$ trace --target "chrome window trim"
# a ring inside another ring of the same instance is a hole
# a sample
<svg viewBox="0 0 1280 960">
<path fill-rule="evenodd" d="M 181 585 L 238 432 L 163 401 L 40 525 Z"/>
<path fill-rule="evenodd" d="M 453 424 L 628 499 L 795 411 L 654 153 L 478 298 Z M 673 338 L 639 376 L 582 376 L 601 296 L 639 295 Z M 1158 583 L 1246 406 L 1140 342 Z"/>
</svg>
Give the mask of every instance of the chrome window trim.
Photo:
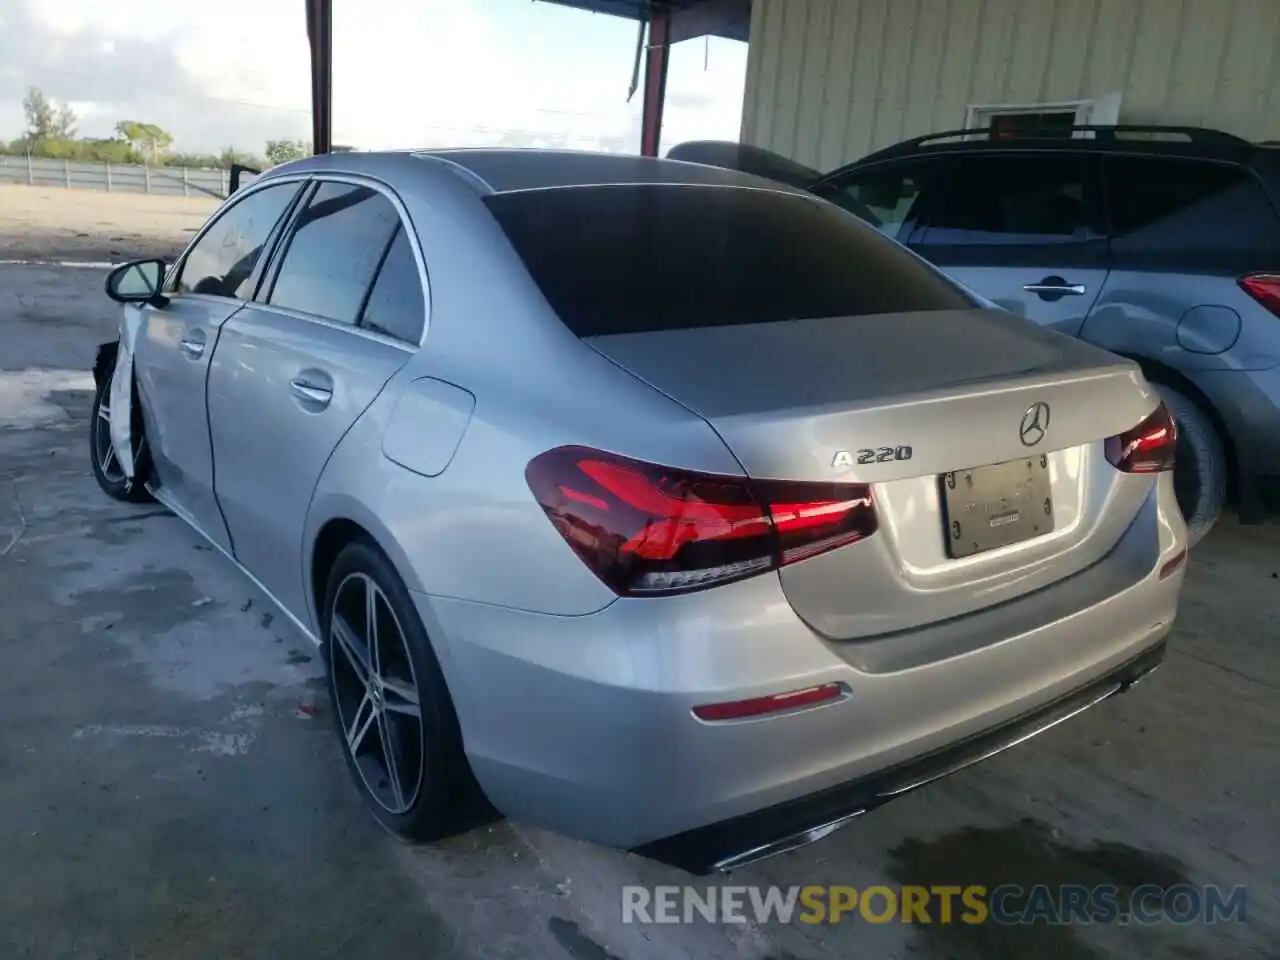
<svg viewBox="0 0 1280 960">
<path fill-rule="evenodd" d="M 255 310 L 303 321 L 322 327 L 355 335 L 367 340 L 396 348 L 408 354 L 414 354 L 421 346 L 356 325 L 344 323 L 302 311 L 261 302 L 254 302 L 247 305 Z"/>
</svg>

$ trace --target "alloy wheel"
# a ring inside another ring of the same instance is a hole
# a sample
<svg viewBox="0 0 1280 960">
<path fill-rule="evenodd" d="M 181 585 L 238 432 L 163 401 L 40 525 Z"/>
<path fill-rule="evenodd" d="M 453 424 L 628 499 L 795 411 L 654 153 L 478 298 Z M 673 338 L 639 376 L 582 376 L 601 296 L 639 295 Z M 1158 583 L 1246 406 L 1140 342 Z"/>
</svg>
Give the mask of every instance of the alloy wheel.
<svg viewBox="0 0 1280 960">
<path fill-rule="evenodd" d="M 335 704 L 340 728 L 355 766 L 371 798 L 388 813 L 401 816 L 413 807 L 423 787 L 425 775 L 425 738 L 418 687 L 410 651 L 402 628 L 382 589 L 365 573 L 352 573 L 335 590 L 330 619 L 328 651 Z"/>
</svg>

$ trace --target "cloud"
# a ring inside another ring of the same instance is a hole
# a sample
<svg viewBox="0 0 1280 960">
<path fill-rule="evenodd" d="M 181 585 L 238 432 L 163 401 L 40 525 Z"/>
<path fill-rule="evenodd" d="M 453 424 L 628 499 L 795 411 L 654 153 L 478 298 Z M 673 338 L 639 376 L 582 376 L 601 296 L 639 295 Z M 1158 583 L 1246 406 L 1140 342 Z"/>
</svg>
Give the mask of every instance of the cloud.
<svg viewBox="0 0 1280 960">
<path fill-rule="evenodd" d="M 121 118 L 154 122 L 175 134 L 175 149 L 194 152 L 231 145 L 260 151 L 266 138 L 308 136 L 309 114 L 305 91 L 305 35 L 302 39 L 304 97 L 298 106 L 284 105 L 277 80 L 251 62 L 225 60 L 214 83 L 207 62 L 195 55 L 188 31 L 212 40 L 213 36 L 199 33 L 200 24 L 170 23 L 129 13 L 129 3 L 102 5 L 44 0 L 37 9 L 18 0 L 0 0 L 0 129 L 0 138 L 9 139 L 21 133 L 24 122 L 20 104 L 28 86 L 36 86 L 58 102 L 71 102 L 80 117 L 79 131 L 83 136 L 108 136 Z M 208 48 L 203 40 L 195 49 Z"/>
<path fill-rule="evenodd" d="M 566 137 L 579 147 L 623 137 L 633 150 L 641 97 L 625 102 L 635 41 L 635 25 L 623 19 L 522 0 L 364 0 L 334 4 L 334 140 L 367 148 Z M 156 123 L 173 133 L 177 151 L 202 152 L 230 145 L 259 152 L 267 138 L 310 138 L 310 68 L 302 0 L 177 0 L 0 0 L 0 140 L 17 137 L 24 127 L 20 102 L 29 84 L 76 106 L 82 136 L 107 136 L 120 118 Z M 746 45 L 715 40 L 707 50 L 699 40 L 675 47 L 668 89 L 668 123 L 697 135 L 737 136 Z"/>
</svg>

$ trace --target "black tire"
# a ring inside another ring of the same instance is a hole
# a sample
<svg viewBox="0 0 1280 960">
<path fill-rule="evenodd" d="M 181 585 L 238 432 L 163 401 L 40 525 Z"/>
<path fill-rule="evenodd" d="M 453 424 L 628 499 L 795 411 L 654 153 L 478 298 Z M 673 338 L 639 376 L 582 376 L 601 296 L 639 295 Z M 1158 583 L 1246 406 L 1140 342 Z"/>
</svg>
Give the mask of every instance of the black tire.
<svg viewBox="0 0 1280 960">
<path fill-rule="evenodd" d="M 115 458 L 109 431 L 109 405 L 112 376 L 108 375 L 100 384 L 93 400 L 89 433 L 91 468 L 99 487 L 110 497 L 120 502 L 145 503 L 154 500 L 140 479 L 146 475 L 146 442 L 142 432 L 141 417 L 137 416 L 137 399 L 135 394 L 133 406 L 134 416 L 133 434 L 138 439 L 134 446 L 135 474 L 133 478 L 126 477 Z"/>
<path fill-rule="evenodd" d="M 328 576 L 321 618 L 324 657 L 334 726 L 349 773 L 366 804 L 381 825 L 401 839 L 430 842 L 468 828 L 492 813 L 474 780 L 464 752 L 455 710 L 436 656 L 409 594 L 390 562 L 373 543 L 358 539 L 341 550 Z M 380 595 L 377 618 L 383 691 L 374 696 L 332 628 L 337 614 L 350 628 L 360 630 L 353 620 L 359 620 L 354 592 L 372 582 Z M 406 682 L 414 686 L 420 717 L 415 738 L 412 717 L 391 710 L 389 704 L 409 705 L 399 693 Z M 400 795 L 391 787 L 385 751 L 378 758 L 376 751 L 388 742 L 394 743 Z M 397 657 L 384 632 L 393 621 L 403 639 L 404 658 Z M 408 788 L 415 779 L 405 772 L 415 760 L 421 765 L 412 797 Z M 362 726 L 367 731 L 352 750 L 348 728 L 357 733 Z M 362 712 L 365 703 L 381 702 L 370 721 Z M 384 733 L 383 719 L 392 733 Z"/>
<path fill-rule="evenodd" d="M 1176 420 L 1178 428 L 1178 447 L 1174 478 L 1178 501 L 1188 528 L 1189 544 L 1194 546 L 1206 535 L 1220 517 L 1226 500 L 1228 479 L 1227 461 L 1224 446 L 1212 419 L 1200 406 L 1183 394 L 1168 386 L 1156 384 L 1162 399 Z"/>
</svg>

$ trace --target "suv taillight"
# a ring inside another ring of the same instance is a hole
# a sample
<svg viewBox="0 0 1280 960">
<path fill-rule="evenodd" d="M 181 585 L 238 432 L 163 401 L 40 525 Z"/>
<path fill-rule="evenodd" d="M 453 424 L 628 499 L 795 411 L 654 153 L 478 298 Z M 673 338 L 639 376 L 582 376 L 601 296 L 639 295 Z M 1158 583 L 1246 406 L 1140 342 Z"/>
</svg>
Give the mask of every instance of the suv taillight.
<svg viewBox="0 0 1280 960">
<path fill-rule="evenodd" d="M 1258 273 L 1245 276 L 1239 279 L 1238 283 L 1242 289 L 1275 315 L 1280 316 L 1280 274 L 1270 273 Z"/>
<path fill-rule="evenodd" d="M 1119 435 L 1108 438 L 1105 442 L 1106 459 L 1119 470 L 1129 473 L 1155 473 L 1173 470 L 1177 441 L 1177 429 L 1175 420 L 1162 402 L 1154 412 L 1135 427 Z"/>
<path fill-rule="evenodd" d="M 619 596 L 672 594 L 706 588 L 768 571 L 865 538 L 875 532 L 878 524 L 869 485 L 779 481 L 702 473 L 661 466 L 583 447 L 560 447 L 537 456 L 526 468 L 526 480 L 551 522 L 588 567 Z"/>
</svg>

